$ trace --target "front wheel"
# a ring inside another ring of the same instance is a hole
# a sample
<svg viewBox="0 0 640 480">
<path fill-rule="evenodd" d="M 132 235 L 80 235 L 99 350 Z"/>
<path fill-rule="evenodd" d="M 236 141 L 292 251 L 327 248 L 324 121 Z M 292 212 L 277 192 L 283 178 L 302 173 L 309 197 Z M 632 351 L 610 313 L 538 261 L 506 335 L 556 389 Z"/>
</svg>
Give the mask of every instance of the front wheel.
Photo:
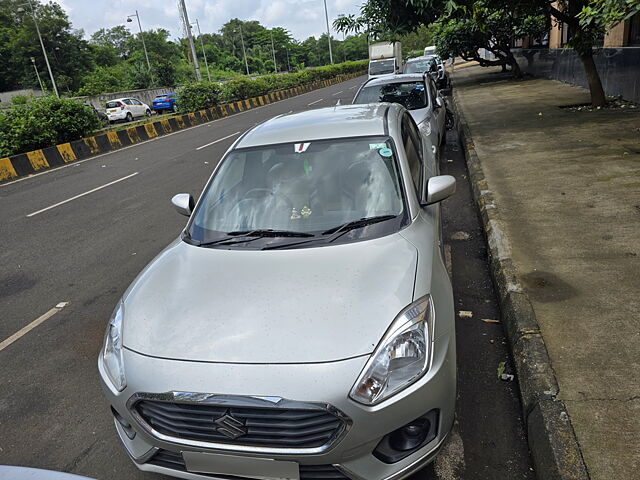
<svg viewBox="0 0 640 480">
<path fill-rule="evenodd" d="M 452 111 L 447 107 L 446 109 L 445 122 L 445 126 L 446 130 L 451 130 L 454 128 L 455 124 L 455 117 Z"/>
<path fill-rule="evenodd" d="M 148 108 L 145 112 L 145 116 L 148 117 L 150 117 L 151 116 L 151 112 Z"/>
<path fill-rule="evenodd" d="M 133 119 L 133 117 L 131 113 L 129 111 L 126 116 L 126 122 L 131 122 Z"/>
</svg>

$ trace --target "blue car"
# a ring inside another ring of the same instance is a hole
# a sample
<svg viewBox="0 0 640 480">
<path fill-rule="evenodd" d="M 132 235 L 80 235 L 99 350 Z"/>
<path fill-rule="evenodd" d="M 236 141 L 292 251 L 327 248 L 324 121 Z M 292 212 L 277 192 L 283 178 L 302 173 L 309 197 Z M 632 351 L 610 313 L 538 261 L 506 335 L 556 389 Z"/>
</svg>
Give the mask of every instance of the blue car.
<svg viewBox="0 0 640 480">
<path fill-rule="evenodd" d="M 167 111 L 168 112 L 176 112 L 176 102 L 177 94 L 174 92 L 170 92 L 172 93 L 163 94 L 156 96 L 153 101 L 152 107 L 155 112 L 160 113 Z"/>
</svg>

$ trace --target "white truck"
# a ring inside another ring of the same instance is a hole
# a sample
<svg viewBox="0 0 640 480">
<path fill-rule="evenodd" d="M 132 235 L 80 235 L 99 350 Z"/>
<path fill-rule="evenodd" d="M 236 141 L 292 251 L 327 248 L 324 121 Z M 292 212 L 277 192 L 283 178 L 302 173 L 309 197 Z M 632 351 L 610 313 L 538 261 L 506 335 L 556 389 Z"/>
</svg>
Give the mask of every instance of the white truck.
<svg viewBox="0 0 640 480">
<path fill-rule="evenodd" d="M 401 71 L 402 67 L 402 49 L 401 42 L 382 42 L 369 45 L 369 78 L 373 78 L 397 73 Z"/>
</svg>

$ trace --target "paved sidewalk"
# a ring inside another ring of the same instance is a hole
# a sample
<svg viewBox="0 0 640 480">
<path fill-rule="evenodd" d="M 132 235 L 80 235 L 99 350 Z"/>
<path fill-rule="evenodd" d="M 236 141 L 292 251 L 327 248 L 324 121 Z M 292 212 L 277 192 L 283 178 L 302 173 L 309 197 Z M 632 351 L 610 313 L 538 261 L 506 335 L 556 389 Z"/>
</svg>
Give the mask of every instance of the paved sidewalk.
<svg viewBox="0 0 640 480">
<path fill-rule="evenodd" d="M 528 78 L 517 82 L 500 73 L 500 68 L 469 67 L 453 72 L 454 87 L 461 111 L 466 119 L 484 175 L 500 214 L 517 277 L 534 309 L 559 387 L 558 399 L 564 402 L 591 480 L 639 479 L 640 460 L 640 109 L 573 111 L 558 107 L 589 102 L 589 91 L 552 80 Z"/>
</svg>

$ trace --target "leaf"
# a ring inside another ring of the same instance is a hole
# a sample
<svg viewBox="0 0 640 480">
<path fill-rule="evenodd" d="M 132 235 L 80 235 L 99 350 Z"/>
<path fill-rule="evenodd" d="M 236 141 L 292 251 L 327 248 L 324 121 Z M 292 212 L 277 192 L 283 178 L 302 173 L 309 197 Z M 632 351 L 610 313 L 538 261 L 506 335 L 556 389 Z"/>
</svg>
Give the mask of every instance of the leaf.
<svg viewBox="0 0 640 480">
<path fill-rule="evenodd" d="M 506 365 L 506 362 L 500 362 L 498 365 L 497 372 L 497 376 L 499 380 L 505 372 Z"/>
</svg>

